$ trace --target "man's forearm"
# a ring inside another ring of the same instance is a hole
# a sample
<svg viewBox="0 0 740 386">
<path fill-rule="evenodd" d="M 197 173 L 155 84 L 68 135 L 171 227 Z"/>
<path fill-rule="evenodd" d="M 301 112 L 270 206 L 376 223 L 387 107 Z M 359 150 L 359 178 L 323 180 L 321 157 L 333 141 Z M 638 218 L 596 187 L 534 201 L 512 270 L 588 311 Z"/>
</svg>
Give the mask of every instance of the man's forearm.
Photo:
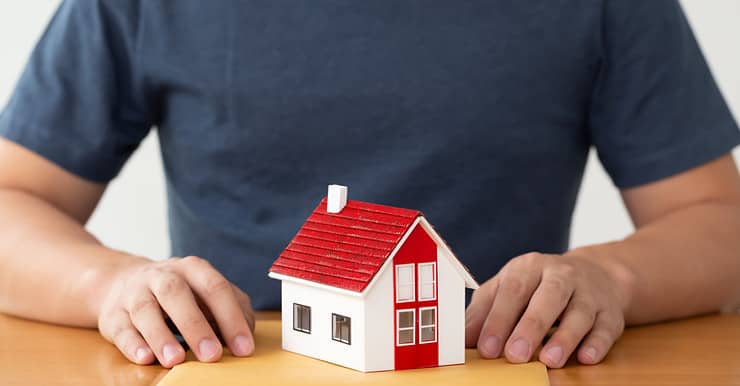
<svg viewBox="0 0 740 386">
<path fill-rule="evenodd" d="M 707 202 L 697 204 L 678 210 L 642 227 L 626 239 L 621 241 L 584 247 L 572 250 L 569 254 L 581 256 L 591 256 L 606 265 L 608 269 L 622 277 L 625 302 L 625 316 L 627 324 L 638 324 L 659 321 L 727 309 L 737 309 L 740 304 L 740 221 L 740 203 Z"/>
<path fill-rule="evenodd" d="M 0 285 L 0 311 L 28 318 L 61 324 L 86 327 L 96 327 L 97 308 L 113 273 L 124 264 L 133 264 L 139 258 L 104 247 L 75 220 L 48 203 L 28 193 L 12 190 L 0 190 Z"/>
</svg>

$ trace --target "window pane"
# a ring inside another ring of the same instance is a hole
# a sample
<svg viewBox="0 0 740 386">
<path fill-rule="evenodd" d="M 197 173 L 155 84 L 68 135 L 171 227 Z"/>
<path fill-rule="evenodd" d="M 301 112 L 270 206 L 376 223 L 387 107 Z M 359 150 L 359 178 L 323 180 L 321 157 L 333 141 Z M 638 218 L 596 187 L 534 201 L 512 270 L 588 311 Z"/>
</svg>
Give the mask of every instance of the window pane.
<svg viewBox="0 0 740 386">
<path fill-rule="evenodd" d="M 335 316 L 334 331 L 334 337 L 335 339 L 339 339 L 341 338 L 341 334 L 342 318 L 339 316 Z"/>
<path fill-rule="evenodd" d="M 297 330 L 298 329 L 300 329 L 300 319 L 299 308 L 297 304 L 294 304 L 293 307 L 293 313 L 294 319 L 293 328 Z"/>
<path fill-rule="evenodd" d="M 436 309 L 423 309 L 425 310 L 421 310 L 421 325 L 424 326 L 428 326 L 436 324 Z"/>
<path fill-rule="evenodd" d="M 413 311 L 400 311 L 398 315 L 398 328 L 406 328 L 413 327 L 414 325 L 414 315 Z"/>
<path fill-rule="evenodd" d="M 421 264 L 419 265 L 420 275 L 420 280 L 426 282 L 430 282 L 434 280 L 433 269 L 433 265 L 431 264 Z"/>
<path fill-rule="evenodd" d="M 428 299 L 432 299 L 435 297 L 434 290 L 434 283 L 422 283 L 421 285 L 420 300 Z"/>
<path fill-rule="evenodd" d="M 396 266 L 396 293 L 397 301 L 401 302 L 404 301 L 409 301 L 414 299 L 415 284 L 414 281 L 414 265 L 406 265 L 404 266 Z"/>
<path fill-rule="evenodd" d="M 435 263 L 423 263 L 418 265 L 419 275 L 419 300 L 430 300 L 435 298 L 435 284 L 436 280 L 435 273 Z"/>
<path fill-rule="evenodd" d="M 350 344 L 351 340 L 351 318 L 334 314 L 332 315 L 333 321 L 333 340 L 339 341 L 345 343 Z"/>
<path fill-rule="evenodd" d="M 411 285 L 402 285 L 404 286 L 399 285 L 398 288 L 398 300 L 402 301 L 411 300 L 413 299 L 413 286 Z"/>
<path fill-rule="evenodd" d="M 420 342 L 431 342 L 435 340 L 435 332 L 436 328 L 434 327 L 422 327 L 420 331 Z"/>
<path fill-rule="evenodd" d="M 399 340 L 398 344 L 410 344 L 414 342 L 414 332 L 413 328 L 408 330 L 403 330 L 399 331 Z"/>
<path fill-rule="evenodd" d="M 340 338 L 344 341 L 348 341 L 349 339 L 349 325 L 345 322 L 347 321 L 343 321 L 341 327 L 341 331 Z"/>
<path fill-rule="evenodd" d="M 310 333 L 310 307 L 294 303 L 293 306 L 293 326 L 294 330 Z"/>
<path fill-rule="evenodd" d="M 396 279 L 398 283 L 403 284 L 411 284 L 413 281 L 413 266 L 397 266 L 397 275 Z"/>
<path fill-rule="evenodd" d="M 309 331 L 310 329 L 310 308 L 303 306 L 301 306 L 301 328 L 305 331 Z"/>
</svg>

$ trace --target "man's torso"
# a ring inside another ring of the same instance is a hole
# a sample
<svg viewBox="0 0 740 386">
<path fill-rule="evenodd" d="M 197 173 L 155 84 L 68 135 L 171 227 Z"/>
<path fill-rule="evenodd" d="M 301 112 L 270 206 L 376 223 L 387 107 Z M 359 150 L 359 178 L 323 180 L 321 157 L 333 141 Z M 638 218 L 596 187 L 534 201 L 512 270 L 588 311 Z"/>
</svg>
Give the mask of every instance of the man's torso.
<svg viewBox="0 0 740 386">
<path fill-rule="evenodd" d="M 413 1 L 381 2 L 317 1 L 253 1 L 222 3 L 182 2 L 141 2 L 138 68 L 156 94 L 158 129 L 168 181 L 173 254 L 205 256 L 228 277 L 252 295 L 256 308 L 273 308 L 279 306 L 279 283 L 266 278 L 267 269 L 332 183 L 349 185 L 349 198 L 422 210 L 479 280 L 493 275 L 509 258 L 526 251 L 561 252 L 567 248 L 571 215 L 590 143 L 587 127 L 588 105 L 598 71 L 600 4 L 588 1 L 516 3 L 493 1 Z"/>
</svg>

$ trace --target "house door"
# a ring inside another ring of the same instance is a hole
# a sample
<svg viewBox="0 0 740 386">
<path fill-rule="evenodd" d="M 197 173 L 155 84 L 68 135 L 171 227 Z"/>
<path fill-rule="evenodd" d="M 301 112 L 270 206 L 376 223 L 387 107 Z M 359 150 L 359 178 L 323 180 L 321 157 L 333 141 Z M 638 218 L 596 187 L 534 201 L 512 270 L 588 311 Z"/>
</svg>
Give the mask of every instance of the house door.
<svg viewBox="0 0 740 386">
<path fill-rule="evenodd" d="M 437 246 L 423 228 L 417 225 L 394 257 L 394 288 L 395 370 L 438 366 L 438 339 L 437 272 Z"/>
</svg>

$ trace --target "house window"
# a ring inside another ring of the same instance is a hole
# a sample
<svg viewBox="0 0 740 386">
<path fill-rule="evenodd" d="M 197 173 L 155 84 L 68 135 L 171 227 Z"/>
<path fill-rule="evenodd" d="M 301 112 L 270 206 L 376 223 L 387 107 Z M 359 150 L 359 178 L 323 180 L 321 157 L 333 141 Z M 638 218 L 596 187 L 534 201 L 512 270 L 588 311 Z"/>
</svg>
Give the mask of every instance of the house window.
<svg viewBox="0 0 740 386">
<path fill-rule="evenodd" d="M 351 344 L 351 319 L 352 318 L 336 314 L 332 314 L 332 338 L 333 340 L 347 344 Z"/>
<path fill-rule="evenodd" d="M 397 310 L 397 346 L 402 346 L 413 345 L 415 342 L 415 309 Z"/>
<path fill-rule="evenodd" d="M 437 341 L 437 307 L 427 307 L 425 308 L 420 308 L 420 317 L 419 324 L 420 336 L 419 338 L 420 344 L 427 343 L 432 343 Z"/>
<path fill-rule="evenodd" d="M 311 334 L 311 307 L 295 303 L 293 305 L 293 330 Z"/>
<path fill-rule="evenodd" d="M 415 301 L 414 290 L 415 285 L 414 280 L 414 264 L 396 265 L 396 303 Z"/>
<path fill-rule="evenodd" d="M 418 265 L 419 277 L 419 301 L 432 300 L 436 300 L 436 263 L 433 262 L 429 263 L 421 263 Z"/>
</svg>

